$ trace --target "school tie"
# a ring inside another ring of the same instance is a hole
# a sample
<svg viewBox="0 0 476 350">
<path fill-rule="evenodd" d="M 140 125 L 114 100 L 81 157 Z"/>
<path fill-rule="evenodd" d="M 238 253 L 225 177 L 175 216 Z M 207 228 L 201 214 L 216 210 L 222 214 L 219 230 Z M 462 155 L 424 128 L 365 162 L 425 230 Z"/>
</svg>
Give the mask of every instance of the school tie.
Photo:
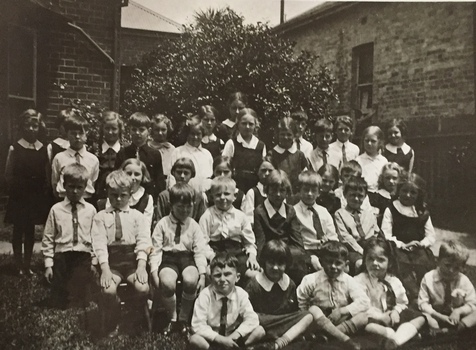
<svg viewBox="0 0 476 350">
<path fill-rule="evenodd" d="M 301 150 L 301 143 L 300 139 L 296 139 L 296 143 L 298 151 L 299 150 Z"/>
<path fill-rule="evenodd" d="M 123 236 L 121 219 L 120 216 L 120 210 L 116 209 L 118 210 L 115 210 L 115 240 L 116 242 L 120 242 L 121 241 Z"/>
<path fill-rule="evenodd" d="M 80 159 L 81 161 L 81 157 L 79 152 L 76 152 L 75 155 L 75 160 L 77 164 L 81 164 Z"/>
<path fill-rule="evenodd" d="M 357 231 L 361 239 L 364 240 L 365 238 L 365 233 L 363 230 L 360 218 L 360 213 L 357 211 L 355 211 L 353 215 L 353 216 L 356 226 Z"/>
<path fill-rule="evenodd" d="M 181 233 L 181 228 L 182 222 L 178 220 L 177 221 L 175 233 L 174 240 L 175 244 L 179 244 L 180 243 Z"/>
<path fill-rule="evenodd" d="M 227 308 L 228 297 L 224 297 L 220 300 L 222 300 L 222 305 L 220 315 L 220 319 L 219 334 L 223 336 L 227 335 L 226 334 L 227 316 L 228 311 Z"/>
<path fill-rule="evenodd" d="M 316 234 L 318 239 L 322 239 L 324 237 L 324 233 L 321 222 L 319 216 L 317 212 L 313 206 L 309 206 L 308 208 L 311 212 L 312 214 L 312 218 L 314 229 L 316 230 Z"/>
<path fill-rule="evenodd" d="M 322 153 L 323 164 L 326 165 L 327 163 L 327 159 L 328 155 L 326 151 L 323 150 Z"/>
<path fill-rule="evenodd" d="M 452 301 L 451 290 L 451 282 L 448 282 L 444 281 L 443 283 L 445 288 L 444 291 L 444 307 L 445 313 L 448 313 L 448 316 L 451 312 Z"/>
<path fill-rule="evenodd" d="M 343 143 L 342 148 L 342 162 L 343 164 L 347 163 L 347 159 L 345 146 Z"/>
<path fill-rule="evenodd" d="M 72 220 L 73 228 L 73 245 L 76 245 L 78 242 L 78 227 L 79 225 L 77 207 L 77 203 L 71 203 Z"/>
<path fill-rule="evenodd" d="M 385 305 L 381 305 L 386 309 L 392 310 L 396 305 L 396 295 L 393 288 L 390 283 L 386 280 L 381 278 L 380 282 L 383 284 L 385 293 L 385 298 L 386 299 L 382 300 L 382 304 L 387 304 Z"/>
</svg>

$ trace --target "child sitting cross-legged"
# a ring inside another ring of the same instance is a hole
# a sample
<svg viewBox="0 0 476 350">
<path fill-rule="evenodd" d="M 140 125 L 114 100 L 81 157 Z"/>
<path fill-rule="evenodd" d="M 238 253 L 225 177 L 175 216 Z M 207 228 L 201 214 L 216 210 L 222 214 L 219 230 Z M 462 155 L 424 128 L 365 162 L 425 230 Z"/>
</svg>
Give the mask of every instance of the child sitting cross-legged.
<svg viewBox="0 0 476 350">
<path fill-rule="evenodd" d="M 51 302 L 56 306 L 63 308 L 75 303 L 84 304 L 86 287 L 92 280 L 91 269 L 91 239 L 90 232 L 93 218 L 96 213 L 96 209 L 84 200 L 83 196 L 89 175 L 87 169 L 82 165 L 74 163 L 65 167 L 63 174 L 66 196 L 64 200 L 55 204 L 51 209 L 45 227 L 42 242 L 42 250 L 45 261 L 45 278 L 52 285 Z"/>
<path fill-rule="evenodd" d="M 418 305 L 421 311 L 430 316 L 428 320 L 430 327 L 434 329 L 445 328 L 455 328 L 462 330 L 476 326 L 476 293 L 473 285 L 466 275 L 462 273 L 466 265 L 469 255 L 468 251 L 462 246 L 453 240 L 448 240 L 441 243 L 437 260 L 437 268 L 427 273 L 422 280 L 418 298 Z"/>
<path fill-rule="evenodd" d="M 370 302 L 362 287 L 350 276 L 344 272 L 347 264 L 348 254 L 347 248 L 340 242 L 331 241 L 324 244 L 321 250 L 321 262 L 323 270 L 305 276 L 297 289 L 298 302 L 300 310 L 307 310 L 314 305 L 319 307 L 318 314 L 314 315 L 317 320 L 322 319 L 318 324 L 319 328 L 327 335 L 331 335 L 338 340 L 343 342 L 343 348 L 354 349 L 360 349 L 360 345 L 351 340 L 349 336 L 364 328 L 368 321 L 365 311 L 369 308 Z"/>
<path fill-rule="evenodd" d="M 199 349 L 222 348 L 242 348 L 251 344 L 249 336 L 259 325 L 258 315 L 254 311 L 246 291 L 236 285 L 240 277 L 238 270 L 239 262 L 235 256 L 227 253 L 218 253 L 210 263 L 211 279 L 211 284 L 202 291 L 195 302 L 192 320 L 192 329 L 194 334 L 190 338 L 190 348 Z"/>
<path fill-rule="evenodd" d="M 160 290 L 161 297 L 170 321 L 164 332 L 166 334 L 176 331 L 184 333 L 188 332 L 188 324 L 191 314 L 197 290 L 203 289 L 205 285 L 205 277 L 207 262 L 205 255 L 206 249 L 205 239 L 198 223 L 189 217 L 192 210 L 195 191 L 189 184 L 180 183 L 173 186 L 170 190 L 171 213 L 159 221 L 152 234 L 153 252 L 150 256 L 150 263 L 152 280 L 155 287 Z M 182 295 L 180 313 L 177 320 L 176 289 L 178 276 L 182 276 Z"/>
<path fill-rule="evenodd" d="M 133 285 L 141 300 L 145 300 L 149 291 L 148 278 L 146 267 L 147 257 L 151 249 L 150 229 L 143 214 L 135 209 L 131 209 L 128 204 L 132 193 L 132 179 L 123 170 L 117 170 L 110 173 L 106 179 L 108 198 L 111 206 L 95 215 L 91 231 L 92 244 L 94 252 L 101 269 L 100 286 L 102 290 L 103 303 L 108 319 L 105 323 L 115 332 L 120 309 L 117 294 L 117 287 L 122 280 L 126 280 L 128 284 Z"/>
</svg>

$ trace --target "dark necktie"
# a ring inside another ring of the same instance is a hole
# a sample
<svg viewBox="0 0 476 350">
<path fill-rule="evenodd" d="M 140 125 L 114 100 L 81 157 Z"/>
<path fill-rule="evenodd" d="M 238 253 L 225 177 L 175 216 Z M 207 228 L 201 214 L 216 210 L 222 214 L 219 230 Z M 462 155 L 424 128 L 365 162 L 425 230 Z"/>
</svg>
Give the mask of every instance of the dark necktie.
<svg viewBox="0 0 476 350">
<path fill-rule="evenodd" d="M 179 244 L 180 243 L 181 233 L 181 228 L 182 222 L 178 220 L 177 220 L 175 233 L 174 240 L 175 244 Z"/>
<path fill-rule="evenodd" d="M 120 242 L 121 241 L 123 236 L 121 219 L 120 216 L 120 210 L 115 210 L 115 240 L 116 242 Z"/>
<path fill-rule="evenodd" d="M 347 163 L 347 159 L 345 146 L 343 143 L 342 148 L 342 162 L 343 164 Z"/>
<path fill-rule="evenodd" d="M 405 156 L 404 155 L 403 151 L 401 147 L 398 147 L 397 150 L 397 155 L 401 156 Z"/>
<path fill-rule="evenodd" d="M 227 308 L 228 297 L 224 297 L 220 300 L 222 300 L 222 305 L 220 315 L 220 321 L 219 334 L 223 336 L 227 335 L 226 334 L 227 316 L 228 311 Z"/>
<path fill-rule="evenodd" d="M 314 207 L 311 206 L 307 208 L 311 211 L 312 215 L 312 219 L 314 228 L 316 230 L 316 234 L 318 239 L 322 239 L 324 237 L 324 233 L 320 219 L 318 214 Z"/>
<path fill-rule="evenodd" d="M 396 305 L 396 296 L 394 290 L 389 282 L 384 279 L 381 279 L 380 282 L 384 285 L 384 289 L 386 292 L 386 302 L 388 310 L 392 310 Z"/>
<path fill-rule="evenodd" d="M 444 293 L 445 291 L 444 300 L 444 308 L 446 314 L 447 312 L 448 316 L 451 312 L 452 301 L 451 290 L 451 282 L 449 282 L 443 281 L 444 286 L 445 288 Z"/>
<path fill-rule="evenodd" d="M 322 153 L 323 164 L 326 165 L 327 163 L 327 159 L 328 155 L 326 151 L 323 150 Z"/>
<path fill-rule="evenodd" d="M 80 159 L 81 161 L 81 157 L 79 152 L 76 152 L 75 155 L 75 160 L 77 164 L 81 164 Z"/>
<path fill-rule="evenodd" d="M 353 216 L 356 226 L 357 231 L 361 239 L 364 240 L 365 238 L 365 233 L 362 227 L 362 226 L 360 218 L 360 213 L 356 211 L 357 212 L 354 212 Z"/>
<path fill-rule="evenodd" d="M 300 139 L 296 139 L 296 143 L 298 151 L 299 150 L 301 150 L 301 143 Z"/>
<path fill-rule="evenodd" d="M 78 224 L 79 226 L 77 207 L 77 203 L 71 203 L 72 220 L 73 228 L 73 245 L 76 245 L 78 242 Z"/>
</svg>

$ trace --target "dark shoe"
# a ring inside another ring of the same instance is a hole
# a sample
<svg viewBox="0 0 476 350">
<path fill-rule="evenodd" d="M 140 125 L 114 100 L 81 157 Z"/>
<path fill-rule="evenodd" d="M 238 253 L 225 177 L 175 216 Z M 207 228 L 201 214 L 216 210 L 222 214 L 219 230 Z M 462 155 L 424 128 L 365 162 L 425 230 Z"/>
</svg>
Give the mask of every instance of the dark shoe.
<svg viewBox="0 0 476 350">
<path fill-rule="evenodd" d="M 314 341 L 320 344 L 324 344 L 328 343 L 328 339 L 326 335 L 322 334 L 318 334 L 314 336 L 316 337 L 315 338 Z"/>
<path fill-rule="evenodd" d="M 177 324 L 177 332 L 187 337 L 188 338 L 192 334 L 190 326 L 184 321 L 178 321 Z"/>
<path fill-rule="evenodd" d="M 176 332 L 178 328 L 178 322 L 176 321 L 170 321 L 163 331 L 162 334 L 165 336 L 167 336 L 171 334 Z"/>
<path fill-rule="evenodd" d="M 248 348 L 245 349 L 250 350 L 274 350 L 275 348 L 275 342 L 263 342 L 265 343 L 260 343 L 246 347 Z"/>
<path fill-rule="evenodd" d="M 351 339 L 350 339 L 343 343 L 344 347 L 344 349 L 353 350 L 361 350 L 361 346 L 360 344 L 356 342 Z"/>
<path fill-rule="evenodd" d="M 394 350 L 398 348 L 398 344 L 392 339 L 388 339 L 388 338 L 383 341 L 382 348 L 386 350 Z"/>
</svg>

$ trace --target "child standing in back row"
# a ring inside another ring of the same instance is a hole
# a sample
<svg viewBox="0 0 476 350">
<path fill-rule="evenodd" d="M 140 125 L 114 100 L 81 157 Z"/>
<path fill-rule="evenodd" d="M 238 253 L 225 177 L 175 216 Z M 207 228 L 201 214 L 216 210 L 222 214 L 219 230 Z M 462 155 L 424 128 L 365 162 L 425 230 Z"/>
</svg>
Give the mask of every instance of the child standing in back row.
<svg viewBox="0 0 476 350">
<path fill-rule="evenodd" d="M 405 170 L 408 172 L 412 172 L 414 164 L 415 156 L 414 151 L 405 141 L 407 133 L 407 127 L 403 120 L 397 119 L 393 119 L 388 122 L 386 130 L 388 143 L 385 146 L 384 155 L 388 160 L 390 162 L 394 162 L 400 165 Z"/>
<path fill-rule="evenodd" d="M 308 119 L 308 115 L 303 111 L 298 111 L 291 113 L 291 118 L 295 121 L 296 125 L 295 141 L 297 149 L 303 152 L 308 160 L 313 150 L 313 146 L 310 142 L 303 138 L 303 136 L 307 128 Z"/>
<path fill-rule="evenodd" d="M 350 116 L 346 115 L 337 116 L 334 123 L 335 127 L 336 141 L 335 141 L 329 145 L 329 163 L 334 166 L 338 169 L 344 164 L 351 160 L 355 159 L 359 155 L 360 151 L 359 147 L 351 142 L 350 142 L 355 126 L 353 120 Z"/>
<path fill-rule="evenodd" d="M 333 125 L 330 121 L 325 118 L 322 118 L 317 121 L 314 127 L 314 131 L 316 144 L 316 148 L 311 152 L 309 159 L 311 168 L 316 172 L 324 165 L 328 163 L 329 159 L 329 145 L 332 139 L 333 133 Z"/>
<path fill-rule="evenodd" d="M 204 133 L 202 140 L 202 146 L 209 151 L 214 159 L 221 154 L 224 146 L 223 140 L 219 139 L 214 133 L 217 122 L 218 112 L 213 106 L 209 105 L 205 105 L 200 107 L 198 114 L 201 122 Z"/>
<path fill-rule="evenodd" d="M 170 136 L 174 129 L 171 120 L 166 116 L 162 114 L 157 114 L 152 117 L 151 123 L 151 132 L 152 140 L 148 140 L 148 145 L 152 148 L 159 151 L 162 158 L 163 175 L 167 178 L 170 174 L 172 164 L 171 163 L 171 156 L 176 147 L 166 140 Z"/>
<path fill-rule="evenodd" d="M 234 137 L 236 133 L 236 126 L 239 113 L 248 106 L 248 97 L 244 93 L 240 92 L 231 93 L 227 102 L 229 117 L 220 124 L 217 131 L 217 137 L 225 142 L 226 142 Z"/>
</svg>

